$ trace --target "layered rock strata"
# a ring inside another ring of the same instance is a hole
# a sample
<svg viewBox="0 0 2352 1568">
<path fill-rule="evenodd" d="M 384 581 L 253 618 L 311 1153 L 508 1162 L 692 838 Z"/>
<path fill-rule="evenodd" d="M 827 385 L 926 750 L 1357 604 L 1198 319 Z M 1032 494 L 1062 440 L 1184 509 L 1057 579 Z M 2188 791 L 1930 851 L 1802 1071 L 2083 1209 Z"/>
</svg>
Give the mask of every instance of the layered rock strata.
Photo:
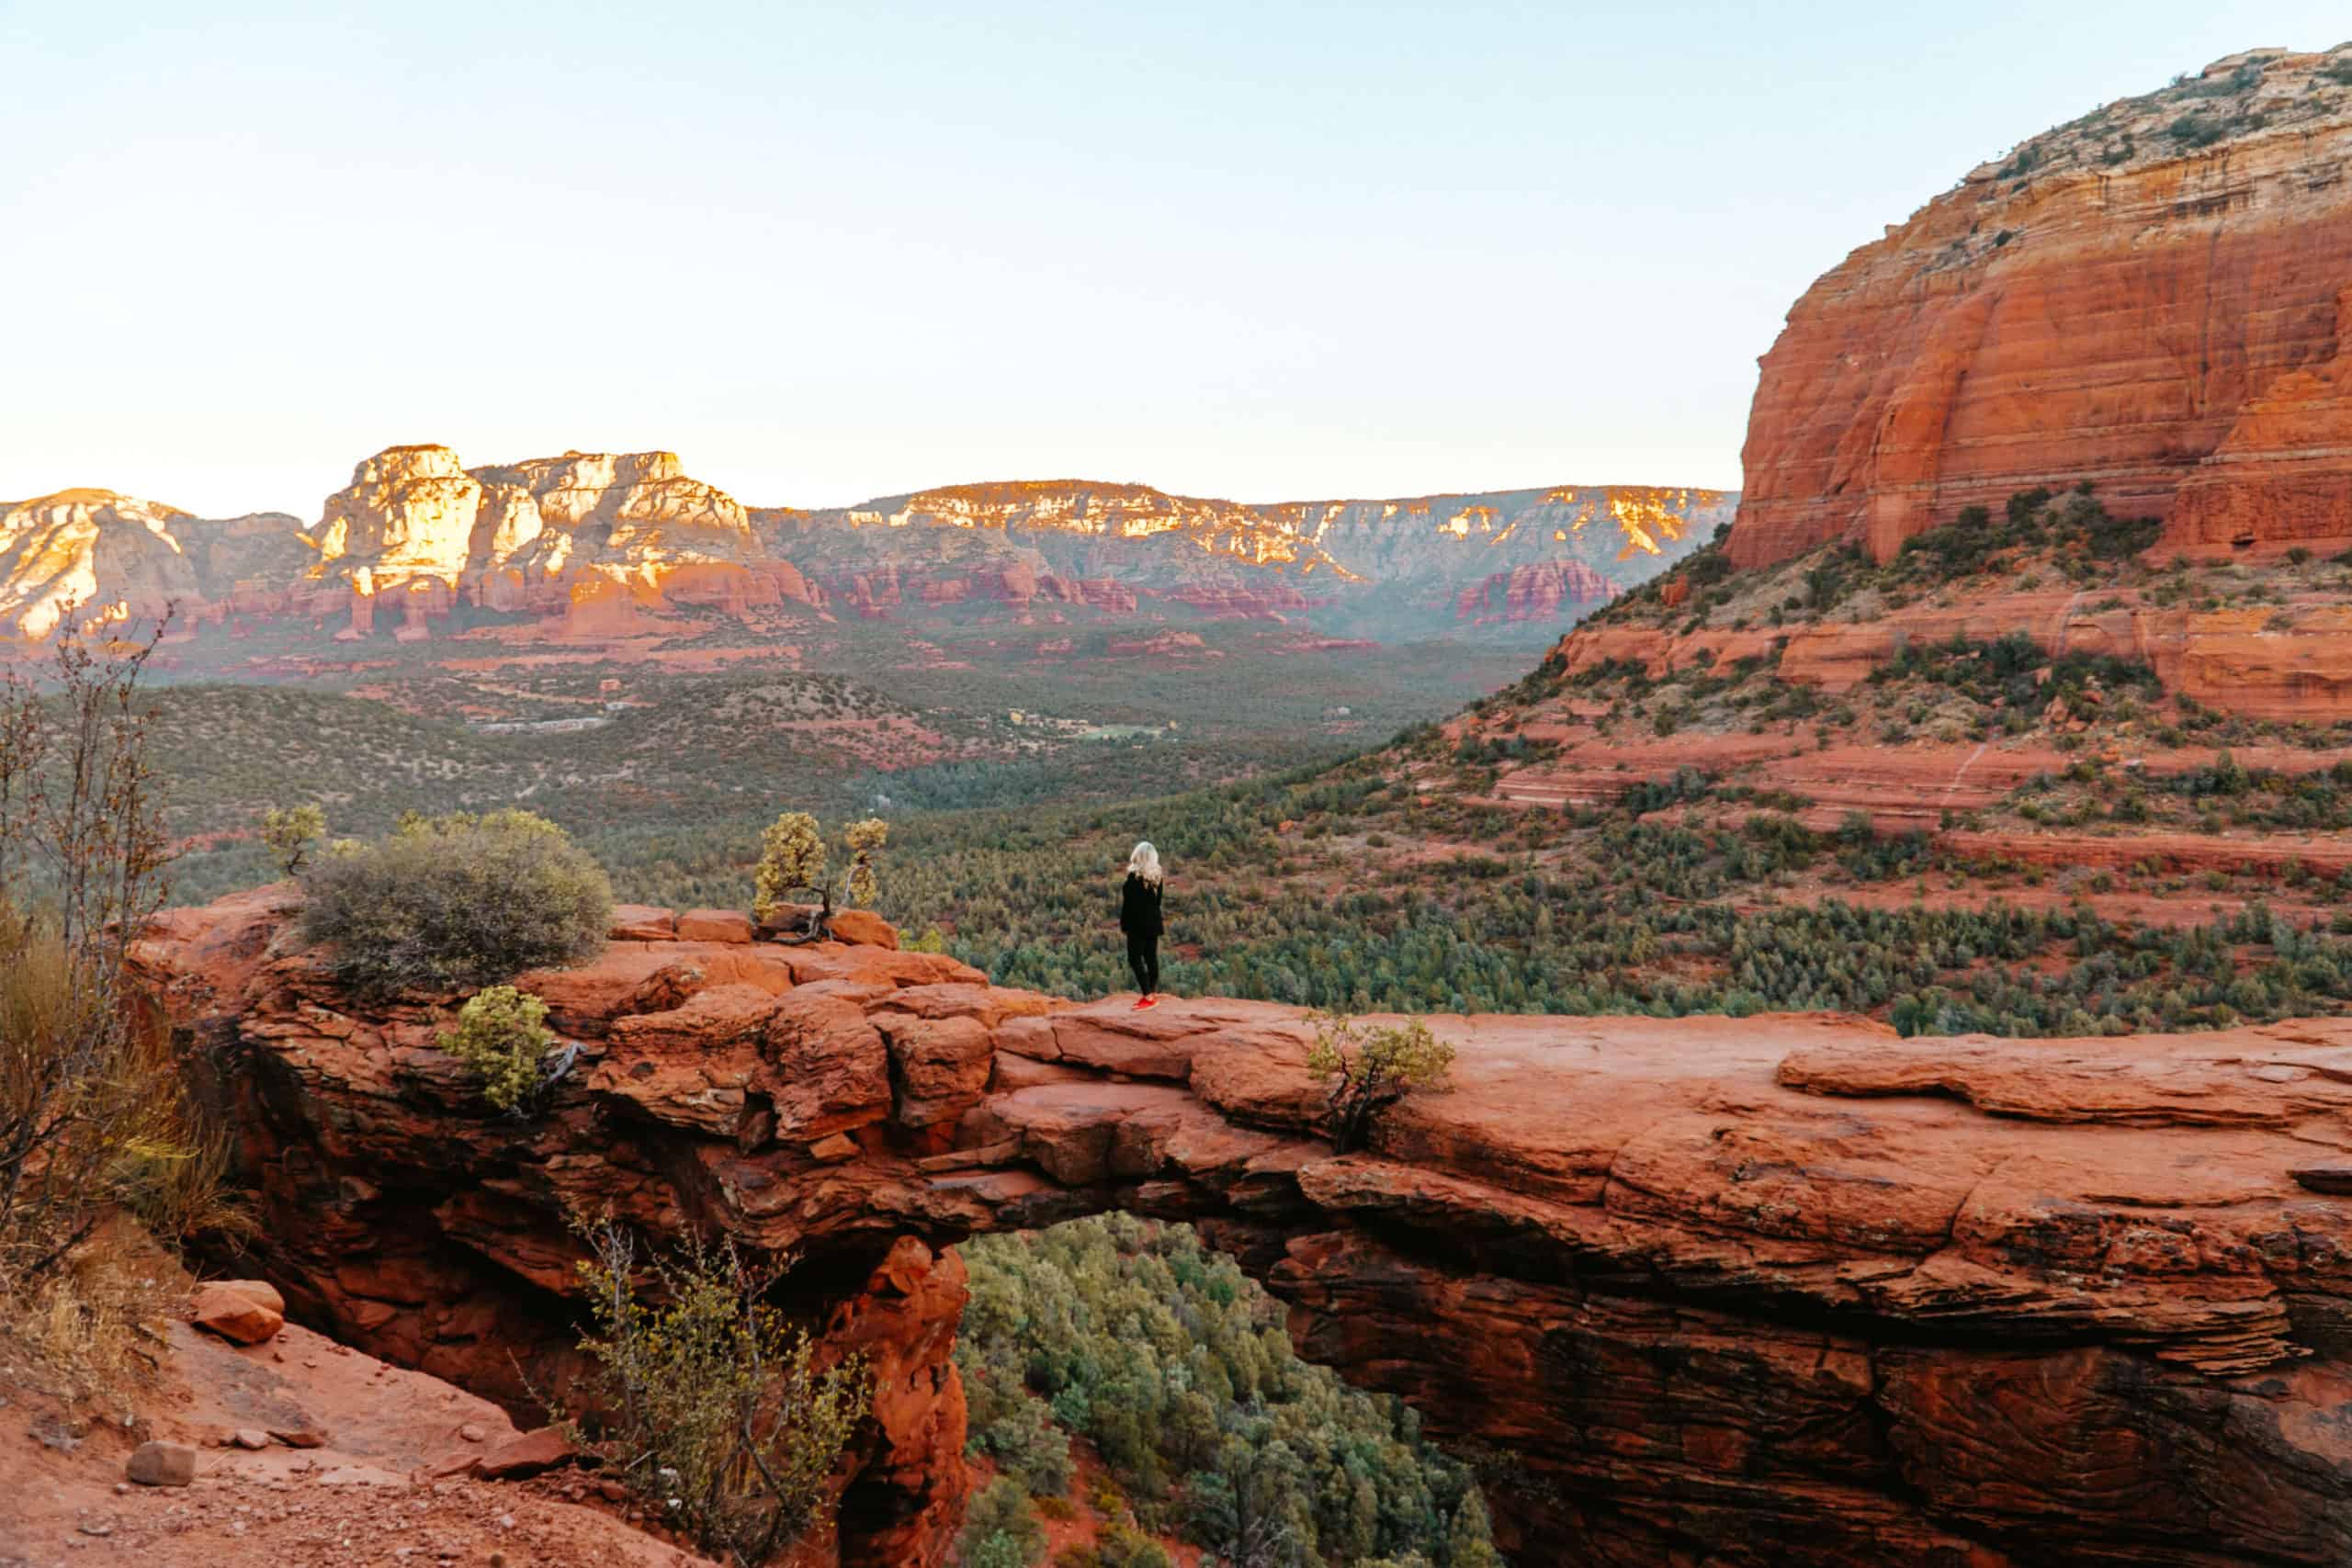
<svg viewBox="0 0 2352 1568">
<path fill-rule="evenodd" d="M 994 987 L 953 960 L 876 946 L 795 948 L 677 936 L 732 923 L 634 910 L 597 963 L 526 977 L 580 1060 L 541 1116 L 491 1116 L 434 1040 L 437 1007 L 355 1008 L 287 935 L 288 895 L 268 889 L 160 919 L 139 951 L 196 1067 L 229 1102 L 267 1222 L 260 1259 L 296 1313 L 394 1359 L 516 1400 L 524 1373 L 563 1376 L 575 1223 L 609 1213 L 660 1235 L 696 1227 L 797 1261 L 787 1298 L 876 1359 L 880 1398 L 844 1483 L 840 1562 L 940 1562 L 961 1498 L 961 1394 L 946 1355 L 960 1292 L 953 1240 L 1113 1206 L 1201 1222 L 1288 1302 L 1303 1352 L 1420 1406 L 1436 1433 L 1493 1451 L 1496 1501 L 1522 1561 L 1634 1564 L 2335 1563 L 2352 1553 L 2352 1023 L 2319 1022 L 2187 1036 L 2060 1042 L 1907 1041 L 1854 1018 L 1436 1019 L 1460 1050 L 1455 1088 L 1392 1111 L 1367 1153 L 1336 1158 L 1312 1132 L 1321 1093 L 1303 1067 L 1309 1032 L 1293 1009 L 1201 998 L 1141 1014 Z"/>
<path fill-rule="evenodd" d="M 1738 565 L 1766 565 L 1839 538 L 1858 540 L 1884 560 L 1908 537 L 1974 503 L 1997 508 L 2015 491 L 2093 480 L 2114 514 L 2165 517 L 2162 547 L 2176 551 L 2352 539 L 2352 45 L 2325 55 L 2252 51 L 2143 97 L 2123 100 L 2026 142 L 1852 254 L 1798 300 L 1763 365 L 1743 454 L 1745 487 L 1730 552 Z"/>
<path fill-rule="evenodd" d="M 685 475 L 674 453 L 583 454 L 468 469 L 447 446 L 391 447 L 357 466 L 351 486 L 327 498 L 321 521 L 307 535 L 317 553 L 316 574 L 349 582 L 358 603 L 392 592 L 413 607 L 411 626 L 464 602 L 489 609 L 566 615 L 586 632 L 625 631 L 633 611 L 673 603 L 717 605 L 732 611 L 791 603 L 814 607 L 823 599 L 790 562 L 771 557 L 752 528 L 743 507 L 726 493 Z M 356 611 L 352 630 L 370 630 L 372 614 Z"/>
<path fill-rule="evenodd" d="M 2112 656 L 2148 664 L 2168 692 L 2223 711 L 2266 719 L 2331 722 L 2352 715 L 2352 607 L 2324 589 L 2285 592 L 2270 603 L 2209 609 L 2155 603 L 2141 588 L 2016 590 L 1982 579 L 1955 594 L 1871 615 L 1771 626 L 1586 624 L 1563 636 L 1549 657 L 1549 664 L 1572 676 L 1613 663 L 1640 665 L 1655 675 L 1751 657 L 1776 659 L 1780 676 L 1837 694 L 1853 689 L 1906 649 L 1931 649 L 1957 638 L 1981 643 L 2022 632 L 2055 659 L 2073 654 Z"/>
<path fill-rule="evenodd" d="M 300 539 L 298 520 L 279 513 L 208 521 L 175 508 L 101 490 L 73 490 L 0 508 L 0 637 L 39 640 L 51 637 L 69 615 L 99 621 L 153 620 L 173 610 L 186 626 L 216 623 L 234 615 L 262 612 L 305 614 L 334 596 L 290 587 L 311 557 Z"/>
<path fill-rule="evenodd" d="M 1619 595 L 1620 586 L 1579 561 L 1548 561 L 1494 574 L 1457 595 L 1453 611 L 1458 620 L 1480 623 L 1555 619 L 1566 610 L 1606 603 Z"/>
<path fill-rule="evenodd" d="M 44 640 L 71 604 L 106 620 L 152 620 L 171 607 L 181 629 L 299 617 L 350 640 L 389 630 L 413 641 L 464 607 L 541 616 L 557 635 L 605 641 L 660 633 L 665 610 L 684 606 L 763 621 L 765 610 L 823 611 L 835 601 L 859 619 L 1004 609 L 1023 619 L 1161 611 L 1269 620 L 1335 605 L 1354 606 L 1404 633 L 1443 627 L 1464 589 L 1497 573 L 1570 570 L 1557 592 L 1534 579 L 1510 599 L 1505 619 L 1530 618 L 1645 580 L 1692 550 L 1731 515 L 1731 497 L 1681 487 L 1587 487 L 1406 499 L 1250 505 L 1167 494 L 1146 486 L 1055 481 L 958 487 L 829 510 L 752 509 L 685 473 L 674 453 L 582 454 L 470 468 L 450 447 L 391 446 L 363 461 L 310 525 L 282 513 L 219 521 L 102 491 L 73 491 L 0 507 L 0 642 Z"/>
<path fill-rule="evenodd" d="M 326 498 L 319 522 L 307 526 L 285 513 L 216 521 L 103 491 L 71 491 L 0 509 L 0 638 L 38 641 L 51 635 L 68 606 L 102 620 L 155 620 L 170 610 L 182 631 L 246 618 L 298 617 L 334 624 L 345 638 L 373 634 L 382 609 L 397 615 L 399 634 L 414 639 L 462 604 L 555 617 L 580 637 L 611 637 L 636 629 L 639 612 L 679 604 L 738 612 L 781 605 L 822 606 L 825 595 L 788 561 L 770 555 L 732 497 L 684 475 L 673 453 L 582 454 L 469 469 L 447 446 L 392 446 L 356 466 L 351 485 Z"/>
</svg>

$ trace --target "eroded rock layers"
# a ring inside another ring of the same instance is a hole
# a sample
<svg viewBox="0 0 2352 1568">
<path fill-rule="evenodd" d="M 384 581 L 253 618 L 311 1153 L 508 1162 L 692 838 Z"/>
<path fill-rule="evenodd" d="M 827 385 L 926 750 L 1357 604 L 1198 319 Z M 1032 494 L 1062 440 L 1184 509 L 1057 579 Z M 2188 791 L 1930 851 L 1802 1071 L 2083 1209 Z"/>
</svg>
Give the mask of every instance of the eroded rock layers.
<svg viewBox="0 0 2352 1568">
<path fill-rule="evenodd" d="M 1488 1450 L 1503 1525 L 1528 1562 L 1758 1564 L 2336 1563 L 2352 1554 L 2352 1029 L 2328 1021 L 2192 1036 L 2056 1042 L 1909 1041 L 1848 1017 L 1435 1020 L 1461 1049 L 1456 1088 L 1394 1112 L 1367 1154 L 1334 1158 L 1310 1130 L 1319 1093 L 1303 1069 L 1308 1032 L 1291 1009 L 1204 998 L 1141 1014 L 993 987 L 953 960 L 875 947 L 754 944 L 740 919 L 625 910 L 620 939 L 592 966 L 526 977 L 581 1057 L 544 1114 L 523 1122 L 489 1115 L 434 1037 L 436 1008 L 355 1009 L 286 935 L 287 895 L 266 890 L 163 918 L 140 951 L 197 1066 L 230 1103 L 267 1222 L 261 1261 L 299 1314 L 387 1357 L 514 1401 L 562 1380 L 575 1223 L 610 1213 L 659 1235 L 695 1226 L 796 1260 L 791 1302 L 875 1357 L 878 1404 L 845 1478 L 840 1562 L 937 1563 L 961 1504 L 962 1396 L 946 1357 L 962 1293 L 953 1240 L 1113 1206 L 1201 1222 L 1287 1301 L 1305 1353 L 1423 1408 L 1437 1433 Z"/>
<path fill-rule="evenodd" d="M 1250 505 L 1072 480 L 957 487 L 831 510 L 752 509 L 685 472 L 674 453 L 581 453 L 469 468 L 448 446 L 391 446 L 360 462 L 311 525 L 277 512 L 220 521 L 96 489 L 0 504 L 0 645 L 47 639 L 70 607 L 96 619 L 149 623 L 171 609 L 180 632 L 291 616 L 348 640 L 389 631 L 414 640 L 461 607 L 536 616 L 560 635 L 594 642 L 660 633 L 665 610 L 695 607 L 754 620 L 769 610 L 841 612 L 861 619 L 1004 608 L 1019 618 L 1062 618 L 1064 608 L 1117 615 L 1181 606 L 1204 616 L 1278 620 L 1346 598 L 1366 600 L 1406 629 L 1445 624 L 1462 590 L 1494 574 L 1549 570 L 1554 581 L 1510 590 L 1507 619 L 1576 611 L 1678 561 L 1730 519 L 1732 497 L 1686 487 L 1585 487 L 1409 499 Z"/>
<path fill-rule="evenodd" d="M 2126 100 L 2025 143 L 1850 255 L 1800 299 L 1763 365 L 1743 456 L 1746 486 L 1730 549 L 1738 565 L 1768 564 L 1844 537 L 1886 559 L 1910 536 L 1974 503 L 1998 508 L 2013 491 L 2091 480 L 2116 515 L 2163 515 L 2167 549 L 2344 542 L 2352 533 L 2352 48 L 2320 56 L 2268 51 L 2231 58 L 2147 98 Z"/>
</svg>

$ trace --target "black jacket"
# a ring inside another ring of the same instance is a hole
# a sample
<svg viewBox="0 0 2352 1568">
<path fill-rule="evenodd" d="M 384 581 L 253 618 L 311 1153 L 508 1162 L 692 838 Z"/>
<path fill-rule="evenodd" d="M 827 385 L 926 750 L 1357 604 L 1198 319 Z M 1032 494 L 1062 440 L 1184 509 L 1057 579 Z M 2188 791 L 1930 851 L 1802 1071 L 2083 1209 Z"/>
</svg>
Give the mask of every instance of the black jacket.
<svg viewBox="0 0 2352 1568">
<path fill-rule="evenodd" d="M 1131 873 L 1126 878 L 1123 888 L 1120 919 L 1120 929 L 1130 936 L 1159 936 L 1162 932 L 1162 885 L 1149 883 Z"/>
</svg>

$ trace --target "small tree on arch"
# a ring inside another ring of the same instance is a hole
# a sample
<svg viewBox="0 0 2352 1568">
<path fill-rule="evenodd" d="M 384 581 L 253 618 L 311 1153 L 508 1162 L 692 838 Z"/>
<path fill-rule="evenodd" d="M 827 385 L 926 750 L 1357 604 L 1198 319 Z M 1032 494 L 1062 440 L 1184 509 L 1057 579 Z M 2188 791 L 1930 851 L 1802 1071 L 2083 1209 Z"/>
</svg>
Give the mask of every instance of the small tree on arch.
<svg viewBox="0 0 2352 1568">
<path fill-rule="evenodd" d="M 271 807 L 264 815 L 260 837 L 283 874 L 288 877 L 300 876 L 311 852 L 326 831 L 326 820 L 322 808 L 315 803 L 288 808 Z"/>
<path fill-rule="evenodd" d="M 1306 1062 L 1310 1076 L 1329 1083 L 1327 1100 L 1333 1150 L 1343 1155 L 1363 1147 L 1374 1116 L 1419 1089 L 1443 1089 L 1456 1052 L 1453 1044 L 1436 1039 L 1419 1019 L 1363 1031 L 1345 1013 L 1311 1013 L 1318 1032 Z"/>
<path fill-rule="evenodd" d="M 879 892 L 874 857 L 888 840 L 888 825 L 876 818 L 849 824 L 842 832 L 849 865 L 838 878 L 831 874 L 829 852 L 817 818 L 805 811 L 786 811 L 763 833 L 762 854 L 755 872 L 754 919 L 763 925 L 771 923 L 785 906 L 814 901 L 818 907 L 791 940 L 816 941 L 829 937 L 835 908 L 869 905 Z"/>
</svg>

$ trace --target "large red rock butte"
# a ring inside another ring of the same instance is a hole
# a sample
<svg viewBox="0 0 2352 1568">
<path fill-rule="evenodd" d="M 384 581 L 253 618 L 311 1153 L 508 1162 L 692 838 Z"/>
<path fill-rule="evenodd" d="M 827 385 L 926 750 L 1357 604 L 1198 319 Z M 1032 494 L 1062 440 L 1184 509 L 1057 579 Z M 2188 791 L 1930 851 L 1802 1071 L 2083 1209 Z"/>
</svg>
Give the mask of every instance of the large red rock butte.
<svg viewBox="0 0 2352 1568">
<path fill-rule="evenodd" d="M 876 1567 L 943 1562 L 962 1501 L 963 1399 L 948 1353 L 962 1297 L 956 1238 L 1112 1207 L 1198 1221 L 1287 1302 L 1302 1352 L 1421 1408 L 1433 1433 L 1506 1453 L 1492 1500 L 1520 1562 L 1644 1564 L 2340 1563 L 2352 1556 L 2352 1021 L 2307 1022 L 2199 1035 L 2057 1041 L 1908 1040 L 1853 1017 L 1432 1019 L 1460 1050 L 1455 1089 L 1397 1107 L 1363 1154 L 1335 1157 L 1318 1136 L 1302 1016 L 1271 1004 L 1183 998 L 1148 1014 L 998 988 L 952 959 L 879 947 L 747 942 L 731 924 L 633 908 L 597 962 L 525 977 L 580 1058 L 540 1115 L 492 1115 L 435 1039 L 437 1006 L 356 1007 L 290 937 L 284 888 L 163 916 L 138 948 L 193 1069 L 229 1107 L 266 1221 L 256 1260 L 301 1321 L 517 1405 L 566 1375 L 575 1224 L 609 1212 L 658 1235 L 696 1227 L 797 1261 L 786 1300 L 875 1361 L 878 1403 L 844 1473 L 839 1540 L 816 1559 Z"/>
<path fill-rule="evenodd" d="M 1921 530 L 2033 486 L 2093 481 L 2116 515 L 2162 515 L 2165 550 L 2342 544 L 2352 537 L 2352 44 L 2323 55 L 2265 50 L 2232 57 L 2154 95 L 2121 101 L 2024 143 L 1849 255 L 1798 300 L 1763 367 L 1743 454 L 1746 483 L 1729 550 L 1737 565 L 1766 565 L 1841 538 L 1862 542 L 1882 561 Z"/>
</svg>

